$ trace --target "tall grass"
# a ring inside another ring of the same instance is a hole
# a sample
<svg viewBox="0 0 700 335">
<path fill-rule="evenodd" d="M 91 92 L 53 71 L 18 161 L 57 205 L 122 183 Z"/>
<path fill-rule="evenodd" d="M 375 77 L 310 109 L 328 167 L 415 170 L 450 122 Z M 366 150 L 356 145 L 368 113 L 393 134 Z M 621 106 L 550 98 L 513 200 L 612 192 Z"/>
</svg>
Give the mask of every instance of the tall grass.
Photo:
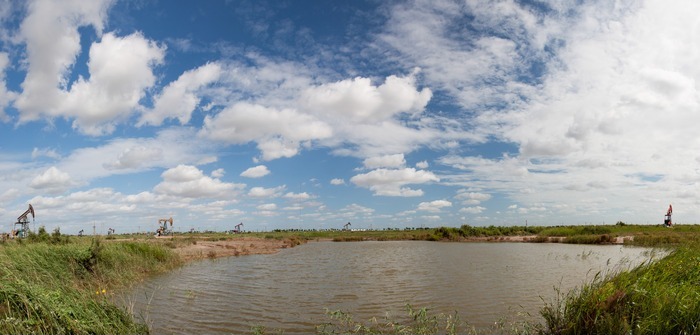
<svg viewBox="0 0 700 335">
<path fill-rule="evenodd" d="M 0 248 L 0 334 L 123 334 L 148 333 L 148 327 L 136 322 L 130 314 L 113 303 L 112 298 L 114 291 L 145 278 L 148 274 L 166 270 L 179 265 L 179 258 L 165 247 L 153 244 L 132 242 L 115 242 L 105 243 L 99 240 L 78 239 L 70 240 L 58 238 L 61 234 L 54 234 L 54 240 L 31 242 L 27 239 L 3 243 Z"/>
<path fill-rule="evenodd" d="M 556 301 L 547 304 L 541 311 L 546 323 L 546 334 L 700 334 L 700 246 L 695 244 L 680 247 L 661 260 L 646 263 L 632 270 L 609 275 L 598 275 L 594 281 L 575 290 L 560 295 Z"/>
</svg>

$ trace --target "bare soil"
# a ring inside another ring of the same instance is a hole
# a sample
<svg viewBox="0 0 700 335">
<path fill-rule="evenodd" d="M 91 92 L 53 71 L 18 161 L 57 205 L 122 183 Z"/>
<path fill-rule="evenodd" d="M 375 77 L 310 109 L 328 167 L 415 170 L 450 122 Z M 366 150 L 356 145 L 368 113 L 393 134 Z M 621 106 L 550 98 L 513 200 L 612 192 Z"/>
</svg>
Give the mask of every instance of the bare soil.
<svg viewBox="0 0 700 335">
<path fill-rule="evenodd" d="M 212 258 L 258 254 L 271 254 L 276 253 L 280 250 L 298 245 L 298 241 L 285 239 L 283 240 L 258 238 L 252 237 L 244 237 L 227 240 L 215 241 L 209 241 L 199 240 L 194 244 L 181 245 L 174 249 L 185 261 L 190 261 L 208 258 Z"/>
</svg>

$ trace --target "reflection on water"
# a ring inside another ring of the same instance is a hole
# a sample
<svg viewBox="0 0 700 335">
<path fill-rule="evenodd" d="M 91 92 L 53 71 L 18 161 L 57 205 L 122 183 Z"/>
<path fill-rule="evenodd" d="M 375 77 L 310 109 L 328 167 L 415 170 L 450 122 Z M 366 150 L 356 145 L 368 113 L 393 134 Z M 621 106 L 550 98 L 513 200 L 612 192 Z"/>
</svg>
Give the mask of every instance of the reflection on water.
<svg viewBox="0 0 700 335">
<path fill-rule="evenodd" d="M 405 315 L 405 304 L 427 308 L 436 313 L 458 313 L 460 318 L 477 327 L 487 327 L 505 316 L 517 313 L 528 313 L 536 317 L 544 302 L 555 297 L 555 286 L 565 291 L 593 278 L 599 272 L 636 264 L 649 258 L 648 249 L 613 246 L 513 243 L 445 243 L 414 241 L 361 243 L 314 242 L 272 255 L 258 255 L 201 261 L 154 279 L 137 288 L 127 299 L 151 326 L 154 334 L 227 333 L 249 333 L 252 326 L 264 326 L 268 329 L 281 329 L 286 334 L 306 334 L 314 332 L 314 327 L 328 320 L 324 313 L 326 309 L 349 311 L 356 320 L 367 320 L 372 317 L 382 317 L 388 312 L 394 315 Z"/>
</svg>

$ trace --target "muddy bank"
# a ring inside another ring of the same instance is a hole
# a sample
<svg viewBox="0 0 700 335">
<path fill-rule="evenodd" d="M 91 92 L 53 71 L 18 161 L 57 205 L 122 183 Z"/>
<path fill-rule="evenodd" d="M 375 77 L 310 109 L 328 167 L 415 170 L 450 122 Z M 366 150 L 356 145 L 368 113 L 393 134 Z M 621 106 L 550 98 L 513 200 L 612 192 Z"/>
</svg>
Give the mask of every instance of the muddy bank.
<svg viewBox="0 0 700 335">
<path fill-rule="evenodd" d="M 291 239 L 267 239 L 251 237 L 245 237 L 234 239 L 215 241 L 198 240 L 190 244 L 176 246 L 175 250 L 184 261 L 190 261 L 208 258 L 212 258 L 258 254 L 272 254 L 277 252 L 282 249 L 289 248 L 301 244 L 301 240 Z"/>
<path fill-rule="evenodd" d="M 214 241 L 206 240 L 197 240 L 190 243 L 177 243 L 175 250 L 184 261 L 191 261 L 209 258 L 213 258 L 259 254 L 273 254 L 282 249 L 293 247 L 308 241 L 294 238 L 278 239 L 270 239 L 254 237 L 242 237 L 231 239 Z M 508 236 L 474 237 L 466 238 L 461 242 L 516 242 L 525 243 L 542 242 L 549 243 L 564 242 L 565 237 L 542 237 L 535 235 L 529 235 L 527 236 Z M 633 239 L 633 236 L 620 236 L 615 238 L 611 244 L 622 244 Z M 315 239 L 317 240 L 329 241 L 332 239 Z"/>
<path fill-rule="evenodd" d="M 522 236 L 499 236 L 477 237 L 470 237 L 464 238 L 464 242 L 531 242 L 558 243 L 565 242 L 566 237 L 544 237 L 536 235 L 526 235 Z M 606 244 L 624 244 L 626 241 L 629 242 L 634 240 L 634 236 L 622 236 L 614 237 L 614 240 L 610 243 Z"/>
</svg>

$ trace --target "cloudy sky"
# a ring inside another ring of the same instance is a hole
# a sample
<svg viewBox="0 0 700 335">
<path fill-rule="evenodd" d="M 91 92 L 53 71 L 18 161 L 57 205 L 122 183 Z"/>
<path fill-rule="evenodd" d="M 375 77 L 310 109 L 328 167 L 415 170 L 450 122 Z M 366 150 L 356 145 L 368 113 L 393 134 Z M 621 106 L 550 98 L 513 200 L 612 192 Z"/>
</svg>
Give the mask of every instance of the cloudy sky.
<svg viewBox="0 0 700 335">
<path fill-rule="evenodd" d="M 695 223 L 700 215 L 700 92 L 696 84 L 700 74 L 700 2 L 694 1 L 464 1 L 428 0 L 400 1 L 304 1 L 0 0 L 0 231 L 8 231 L 30 202 L 36 209 L 36 224 L 70 233 L 114 228 L 118 232 L 155 230 L 159 218 L 174 217 L 176 230 L 228 230 L 241 221 L 246 230 L 301 228 L 340 228 L 349 221 L 353 228 L 387 228 L 452 226 L 585 224 L 618 222 L 660 224 L 670 202 L 674 205 L 676 222 Z"/>
</svg>

